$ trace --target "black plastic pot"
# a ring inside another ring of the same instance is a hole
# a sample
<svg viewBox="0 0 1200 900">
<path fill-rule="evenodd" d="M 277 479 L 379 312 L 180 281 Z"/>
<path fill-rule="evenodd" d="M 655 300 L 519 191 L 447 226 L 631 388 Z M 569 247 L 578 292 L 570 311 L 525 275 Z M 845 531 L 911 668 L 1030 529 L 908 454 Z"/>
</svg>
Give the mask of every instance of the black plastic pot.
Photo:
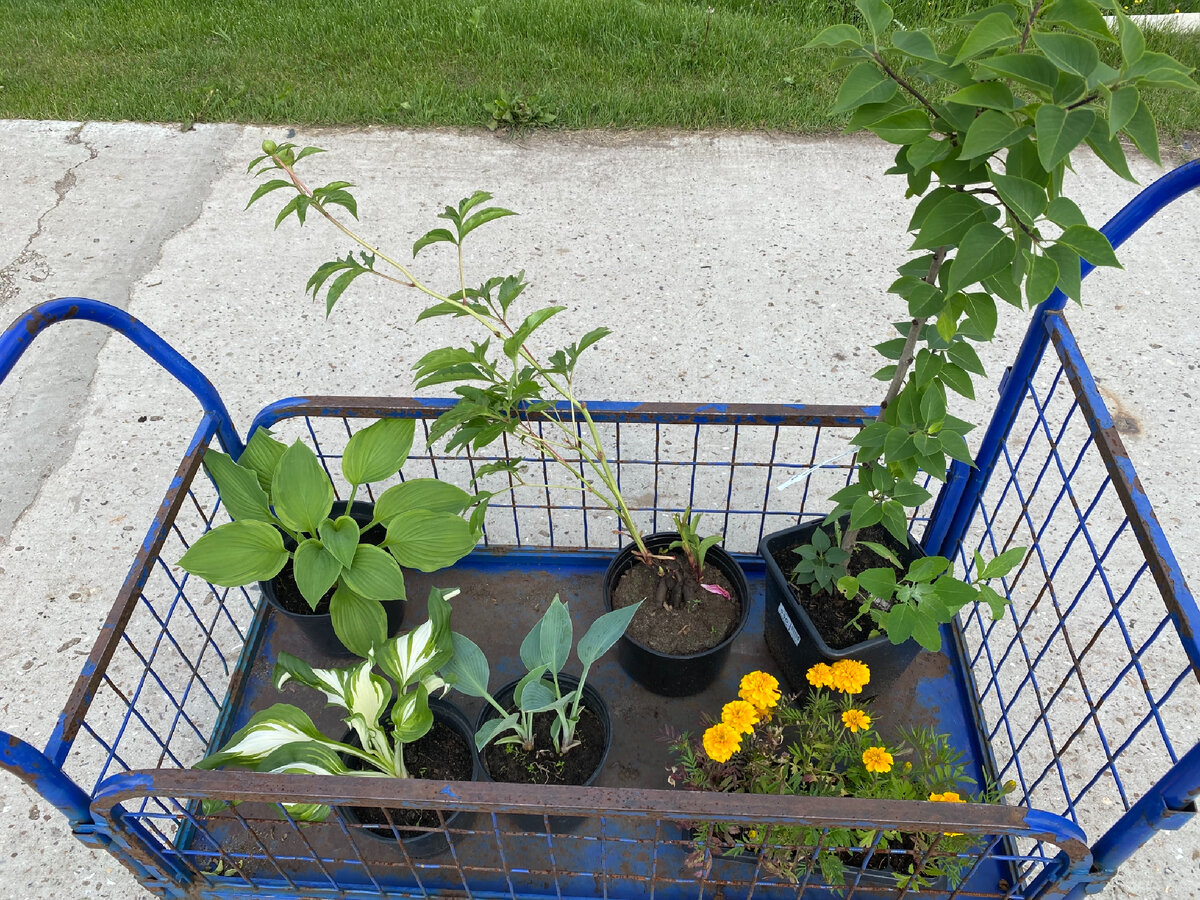
<svg viewBox="0 0 1200 900">
<path fill-rule="evenodd" d="M 650 647 L 626 635 L 617 643 L 617 658 L 622 668 L 631 678 L 651 692 L 665 696 L 688 696 L 703 691 L 717 679 L 729 655 L 733 643 L 744 628 L 750 613 L 749 591 L 744 573 L 730 554 L 719 546 L 713 546 L 707 552 L 704 565 L 714 567 L 724 574 L 734 588 L 740 605 L 740 613 L 735 627 L 721 642 L 709 649 L 686 655 L 669 654 Z M 634 565 L 641 565 L 634 557 L 636 546 L 630 543 L 616 555 L 606 570 L 603 583 L 604 602 L 608 611 L 613 609 L 613 591 L 621 576 Z M 658 532 L 645 537 L 644 541 L 650 552 L 664 552 L 672 542 L 679 539 L 678 532 Z"/>
<path fill-rule="evenodd" d="M 842 659 L 854 659 L 866 663 L 871 673 L 871 683 L 878 685 L 891 683 L 900 676 L 919 652 L 920 646 L 911 639 L 895 646 L 885 633 L 842 649 L 829 647 L 796 597 L 783 569 L 774 557 L 807 543 L 820 522 L 814 521 L 765 536 L 760 543 L 759 552 L 765 563 L 766 602 L 764 636 L 768 649 L 780 668 L 792 692 L 804 694 L 810 689 L 805 675 L 810 667 L 821 662 L 832 663 Z M 906 566 L 925 554 L 910 536 L 908 551 L 896 554 Z"/>
<path fill-rule="evenodd" d="M 613 736 L 612 722 L 608 708 L 602 696 L 589 684 L 584 684 L 582 705 L 598 716 L 604 729 L 604 743 L 600 759 L 592 773 L 580 786 L 591 786 L 605 766 L 611 748 Z M 545 833 L 548 818 L 550 833 L 570 833 L 581 825 L 586 817 L 561 815 L 514 814 L 510 819 L 519 830 L 528 832 Z M 501 687 L 493 696 L 500 705 L 507 707 L 512 700 L 515 689 L 520 679 L 515 679 Z M 494 707 L 485 703 L 476 721 L 476 731 L 491 719 L 499 716 Z M 558 679 L 560 686 L 567 690 L 574 690 L 579 683 L 576 677 L 560 673 Z M 480 754 L 481 781 L 494 781 L 481 752 Z"/>
<path fill-rule="evenodd" d="M 313 648 L 326 656 L 337 657 L 356 656 L 341 641 L 334 632 L 330 613 L 294 612 L 282 607 L 277 599 L 276 586 L 282 577 L 292 578 L 292 565 L 290 561 L 273 580 L 258 583 L 264 598 L 275 614 L 292 622 Z M 389 636 L 398 632 L 402 626 L 405 613 L 405 602 L 396 600 L 382 603 L 387 617 L 387 629 Z M 352 504 L 349 515 L 362 527 L 370 523 L 373 516 L 374 503 L 356 501 Z M 384 539 L 387 531 L 380 526 L 375 526 L 367 535 L 367 542 L 376 543 Z M 335 518 L 343 514 L 346 504 L 342 502 L 335 502 L 330 515 Z M 290 550 L 295 548 L 290 538 L 285 538 L 285 545 Z"/>
<path fill-rule="evenodd" d="M 408 856 L 414 858 L 428 858 L 447 851 L 451 842 L 457 842 L 463 835 L 450 830 L 455 829 L 460 832 L 467 830 L 473 813 L 466 811 L 443 812 L 446 830 L 413 832 L 411 836 L 404 837 L 405 829 L 397 825 L 395 832 L 390 826 L 372 825 L 354 829 L 354 835 L 363 835 L 381 842 L 395 844 L 397 831 L 402 835 L 401 841 Z M 475 750 L 474 733 L 466 716 L 453 704 L 440 698 L 430 697 L 429 704 L 435 720 L 448 726 L 463 739 L 469 748 L 473 759 L 473 769 L 471 780 L 481 780 L 483 772 L 478 755 Z M 347 821 L 361 826 L 364 821 L 360 814 L 361 807 L 342 807 L 340 811 Z M 349 736 L 342 741 L 349 742 Z"/>
</svg>

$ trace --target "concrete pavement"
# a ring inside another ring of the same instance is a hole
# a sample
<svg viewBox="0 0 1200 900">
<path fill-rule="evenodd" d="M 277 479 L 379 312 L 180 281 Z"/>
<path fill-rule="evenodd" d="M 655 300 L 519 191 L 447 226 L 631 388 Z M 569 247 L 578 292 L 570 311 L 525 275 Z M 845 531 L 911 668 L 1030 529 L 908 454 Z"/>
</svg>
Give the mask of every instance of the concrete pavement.
<svg viewBox="0 0 1200 900">
<path fill-rule="evenodd" d="M 872 344 L 889 337 L 885 323 L 902 315 L 884 292 L 904 254 L 903 227 L 910 209 L 899 180 L 881 175 L 892 155 L 888 147 L 858 138 L 704 134 L 537 134 L 515 141 L 473 132 L 303 131 L 291 139 L 331 151 L 303 164 L 315 184 L 341 177 L 356 184 L 363 231 L 403 254 L 444 205 L 482 188 L 522 215 L 482 229 L 468 246 L 469 281 L 525 268 L 534 297 L 570 307 L 546 327 L 552 336 L 578 335 L 602 323 L 615 329 L 581 374 L 580 395 L 600 399 L 838 403 L 877 402 Z M 413 326 L 416 297 L 359 282 L 327 323 L 322 305 L 302 293 L 315 265 L 348 248 L 323 224 L 271 226 L 278 204 L 269 199 L 243 212 L 254 183 L 244 171 L 264 137 L 284 140 L 287 129 L 203 124 L 188 133 L 156 124 L 0 122 L 0 322 L 55 296 L 90 296 L 127 308 L 197 364 L 217 386 L 242 431 L 263 404 L 295 394 L 408 395 L 411 364 L 445 335 L 439 327 Z M 0 727 L 42 745 L 61 708 L 198 418 L 191 396 L 120 338 L 85 323 L 66 323 L 41 338 L 0 389 L 0 608 L 17 639 L 0 648 Z M 1069 316 L 1186 574 L 1197 584 L 1199 479 L 1195 470 L 1196 349 L 1200 344 L 1200 198 L 1192 195 L 1166 211 L 1121 251 L 1126 270 L 1099 272 L 1086 283 L 1087 307 Z M 57 813 L 13 777 L 0 778 L 0 897 L 142 897 L 143 893 L 113 859 L 78 845 Z M 1158 838 L 1122 871 L 1103 896 L 1186 896 L 1200 877 L 1200 826 Z M 1073 194 L 1095 225 L 1114 214 L 1138 190 L 1084 155 Z M 1024 317 L 1004 309 L 998 338 L 984 362 L 995 376 L 1015 351 Z M 453 280 L 445 255 L 419 261 L 434 284 Z M 983 387 L 957 413 L 979 422 L 993 393 Z M 1159 174 L 1152 163 L 1130 160 L 1143 184 Z"/>
</svg>

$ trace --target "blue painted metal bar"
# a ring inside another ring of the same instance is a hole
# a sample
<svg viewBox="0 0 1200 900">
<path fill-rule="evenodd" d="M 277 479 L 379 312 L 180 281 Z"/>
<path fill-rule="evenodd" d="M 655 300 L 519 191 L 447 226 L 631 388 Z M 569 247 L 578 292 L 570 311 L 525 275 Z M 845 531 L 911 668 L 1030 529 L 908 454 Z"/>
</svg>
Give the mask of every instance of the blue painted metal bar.
<svg viewBox="0 0 1200 900">
<path fill-rule="evenodd" d="M 1003 386 L 995 411 L 982 441 L 975 467 L 964 481 L 949 483 L 943 493 L 954 490 L 941 505 L 941 515 L 931 522 L 926 532 L 924 546 L 927 553 L 949 557 L 955 554 L 964 537 L 1000 454 L 1002 445 L 1008 434 L 1049 339 L 1046 327 L 1047 316 L 1064 308 L 1067 297 L 1057 288 L 1035 311 L 1017 356 Z M 1114 248 L 1119 247 L 1162 208 L 1200 186 L 1200 160 L 1194 160 L 1165 175 L 1142 191 L 1100 229 L 1109 239 Z M 1081 260 L 1081 276 L 1086 277 L 1095 267 Z"/>
<path fill-rule="evenodd" d="M 53 762 L 44 754 L 26 742 L 6 732 L 0 731 L 0 766 L 18 777 L 66 816 L 72 828 L 89 825 L 93 822 L 88 795 Z"/>
<path fill-rule="evenodd" d="M 37 305 L 19 316 L 0 336 L 0 383 L 5 379 L 21 356 L 39 334 L 55 323 L 73 319 L 89 321 L 104 325 L 124 335 L 178 380 L 194 394 L 206 413 L 212 413 L 218 420 L 217 434 L 225 450 L 235 458 L 240 455 L 243 446 L 225 406 L 214 386 L 197 368 L 157 334 L 127 312 L 109 304 L 85 298 L 60 298 Z"/>
</svg>

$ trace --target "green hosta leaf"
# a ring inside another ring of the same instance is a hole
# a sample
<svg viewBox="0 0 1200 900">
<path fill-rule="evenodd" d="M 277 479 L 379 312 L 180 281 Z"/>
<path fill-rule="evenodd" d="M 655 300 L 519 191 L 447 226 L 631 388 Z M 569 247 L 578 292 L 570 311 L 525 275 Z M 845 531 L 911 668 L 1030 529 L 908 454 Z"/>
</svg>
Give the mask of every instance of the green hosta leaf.
<svg viewBox="0 0 1200 900">
<path fill-rule="evenodd" d="M 324 694 L 328 704 L 350 709 L 351 682 L 357 665 L 338 669 L 326 669 L 314 668 L 302 659 L 282 650 L 278 655 L 273 671 L 272 678 L 276 690 L 282 690 L 291 680 Z"/>
<path fill-rule="evenodd" d="M 821 48 L 830 48 L 847 49 L 858 48 L 863 45 L 862 35 L 856 27 L 848 24 L 836 24 L 826 28 L 804 45 L 802 49 Z"/>
<path fill-rule="evenodd" d="M 297 586 L 309 606 L 315 610 L 323 596 L 336 582 L 343 569 L 343 565 L 339 560 L 326 550 L 319 540 L 310 538 L 303 541 L 298 545 L 294 555 L 293 570 Z"/>
<path fill-rule="evenodd" d="M 521 679 L 514 690 L 513 699 L 521 712 L 532 714 L 563 706 L 571 700 L 571 693 L 562 698 L 556 697 L 554 684 L 542 678 L 546 670 L 546 666 L 538 666 Z"/>
<path fill-rule="evenodd" d="M 1019 104 L 1011 89 L 1001 81 L 981 81 L 965 87 L 946 98 L 948 102 L 974 107 L 1007 112 L 1016 109 Z"/>
<path fill-rule="evenodd" d="M 271 493 L 276 516 L 290 529 L 316 535 L 320 522 L 328 517 L 334 500 L 333 486 L 313 451 L 298 441 L 283 452 L 274 474 Z"/>
<path fill-rule="evenodd" d="M 477 542 L 477 536 L 468 523 L 459 516 L 448 513 L 423 510 L 412 510 L 394 515 L 388 522 L 386 545 L 400 565 L 426 572 L 432 572 L 452 565 L 474 549 Z"/>
<path fill-rule="evenodd" d="M 204 467 L 216 486 L 222 502 L 233 520 L 248 519 L 272 522 L 268 495 L 261 485 L 254 469 L 236 464 L 229 455 L 210 449 L 205 452 L 203 461 Z"/>
<path fill-rule="evenodd" d="M 489 664 L 483 651 L 470 639 L 454 631 L 451 635 L 453 655 L 442 668 L 442 673 L 452 684 L 454 689 L 467 696 L 481 698 L 488 696 L 488 688 L 490 677 Z"/>
<path fill-rule="evenodd" d="M 396 599 L 405 601 L 406 597 L 403 575 L 397 562 L 384 550 L 368 544 L 360 544 L 356 549 L 352 566 L 343 570 L 341 577 L 344 584 L 356 593 L 370 600 L 384 601 Z"/>
<path fill-rule="evenodd" d="M 919 30 L 908 30 L 904 31 L 896 31 L 891 35 L 891 39 L 893 47 L 910 56 L 937 63 L 941 61 L 937 49 L 932 40 L 926 32 Z"/>
<path fill-rule="evenodd" d="M 242 520 L 223 524 L 202 535 L 185 553 L 178 563 L 184 570 L 212 584 L 227 587 L 240 586 L 273 578 L 280 572 L 290 557 L 283 544 L 282 535 L 275 527 L 255 520 Z"/>
<path fill-rule="evenodd" d="M 1050 61 L 1062 69 L 1075 74 L 1085 79 L 1089 78 L 1100 64 L 1099 53 L 1092 41 L 1080 36 L 1058 32 L 1046 32 L 1034 31 L 1031 39 Z"/>
<path fill-rule="evenodd" d="M 540 621 L 539 635 L 538 662 L 547 666 L 550 671 L 556 674 L 561 671 L 569 655 L 573 641 L 573 628 L 569 612 L 565 605 L 556 594 Z"/>
<path fill-rule="evenodd" d="M 396 474 L 408 458 L 415 432 L 415 420 L 394 418 L 380 420 L 352 435 L 346 446 L 342 460 L 342 469 L 347 481 L 354 485 L 384 480 Z"/>
<path fill-rule="evenodd" d="M 271 437 L 270 433 L 266 428 L 258 427 L 251 436 L 238 460 L 238 465 L 249 468 L 254 471 L 264 492 L 271 489 L 274 473 L 280 459 L 288 447 Z"/>
<path fill-rule="evenodd" d="M 954 293 L 999 271 L 1011 261 L 1013 253 L 1013 241 L 1001 229 L 989 223 L 980 223 L 973 226 L 963 238 L 952 263 L 945 288 L 947 293 Z"/>
<path fill-rule="evenodd" d="M 884 102 L 888 100 L 896 93 L 897 87 L 894 81 L 887 76 L 872 63 L 865 61 L 854 68 L 845 78 L 840 88 L 831 113 L 836 114 L 850 111 L 864 104 Z"/>
<path fill-rule="evenodd" d="M 386 523 L 400 513 L 419 510 L 459 515 L 471 505 L 473 497 L 457 486 L 431 478 L 417 478 L 389 488 L 380 495 L 376 501 L 374 515 L 381 522 Z"/>
<path fill-rule="evenodd" d="M 1087 137 L 1093 125 L 1095 114 L 1091 109 L 1079 108 L 1070 111 L 1044 103 L 1035 114 L 1035 128 L 1039 160 L 1044 169 L 1049 171 L 1066 159 L 1072 150 Z"/>
<path fill-rule="evenodd" d="M 386 641 L 375 656 L 381 668 L 396 681 L 401 690 L 412 684 L 423 680 L 425 676 L 441 669 L 452 657 L 456 643 L 447 623 L 440 625 L 429 619 L 414 630 Z"/>
<path fill-rule="evenodd" d="M 1020 221 L 1032 228 L 1038 219 L 1045 211 L 1048 200 L 1046 190 L 1040 185 L 1026 179 L 997 173 L 993 175 L 993 181 L 1002 200 Z"/>
<path fill-rule="evenodd" d="M 952 65 L 957 65 L 998 47 L 1018 43 L 1020 34 L 1015 27 L 1012 19 L 1007 13 L 995 12 L 984 17 L 977 22 L 961 45 Z"/>
<path fill-rule="evenodd" d="M 348 515 L 344 515 L 334 520 L 327 519 L 319 524 L 318 531 L 322 547 L 344 567 L 348 567 L 352 565 L 360 537 L 360 529 L 356 521 Z"/>
<path fill-rule="evenodd" d="M 398 697 L 392 709 L 393 731 L 393 738 L 401 744 L 414 742 L 428 733 L 435 721 L 428 702 L 428 693 L 423 685 L 417 684 L 413 690 Z"/>
<path fill-rule="evenodd" d="M 627 607 L 610 611 L 596 619 L 578 643 L 577 653 L 585 671 L 615 644 L 624 633 L 633 617 L 641 605 L 641 601 Z"/>
<path fill-rule="evenodd" d="M 1070 248 L 1094 266 L 1122 267 L 1116 256 L 1109 241 L 1101 232 L 1084 225 L 1072 225 L 1059 236 L 1057 243 Z"/>
<path fill-rule="evenodd" d="M 475 737 L 476 748 L 481 751 L 500 733 L 518 727 L 520 717 L 518 713 L 513 713 L 504 718 L 488 719 L 477 731 Z"/>
<path fill-rule="evenodd" d="M 343 583 L 338 585 L 330 604 L 331 620 L 334 632 L 346 647 L 358 656 L 366 657 L 387 640 L 387 616 L 379 600 L 365 597 Z"/>
<path fill-rule="evenodd" d="M 330 743 L 317 729 L 307 714 L 290 704 L 277 703 L 254 714 L 246 724 L 234 734 L 221 750 L 204 758 L 193 766 L 200 769 L 216 769 L 229 766 L 248 768 L 254 767 L 276 749 L 287 744 L 314 741 L 324 743 Z"/>
</svg>

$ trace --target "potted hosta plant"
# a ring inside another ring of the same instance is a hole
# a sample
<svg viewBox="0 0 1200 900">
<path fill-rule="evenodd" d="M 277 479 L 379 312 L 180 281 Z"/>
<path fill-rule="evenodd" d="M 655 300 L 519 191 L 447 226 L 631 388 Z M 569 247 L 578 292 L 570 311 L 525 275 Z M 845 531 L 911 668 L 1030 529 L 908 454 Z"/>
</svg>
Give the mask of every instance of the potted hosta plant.
<svg viewBox="0 0 1200 900">
<path fill-rule="evenodd" d="M 812 691 L 801 700 L 782 696 L 776 678 L 764 672 L 751 672 L 742 679 L 738 698 L 723 705 L 719 720 L 709 724 L 698 741 L 686 732 L 673 738 L 670 748 L 677 761 L 668 771 L 668 784 L 686 789 L 732 793 L 785 793 L 805 796 L 961 802 L 999 802 L 1001 790 L 975 792 L 960 755 L 949 746 L 947 737 L 925 729 L 901 729 L 898 741 L 886 742 L 876 730 L 877 722 L 863 693 L 873 674 L 862 661 L 846 658 L 831 664 L 819 663 L 806 672 Z M 707 874 L 716 857 L 745 860 L 789 881 L 798 881 L 815 866 L 826 883 L 835 887 L 851 882 L 914 890 L 936 885 L 958 887 L 982 838 L 973 835 L 904 833 L 870 829 L 832 829 L 711 822 L 686 823 L 695 850 L 689 860 L 699 876 Z"/>
<path fill-rule="evenodd" d="M 344 668 L 319 669 L 288 653 L 281 653 L 272 675 L 277 691 L 294 682 L 323 694 L 328 704 L 345 709 L 346 734 L 336 739 L 322 733 L 303 709 L 280 702 L 258 712 L 219 749 L 195 765 L 201 769 L 240 768 L 262 772 L 322 774 L 380 778 L 422 777 L 450 781 L 472 780 L 478 772 L 470 723 L 456 707 L 432 695 L 449 687 L 439 673 L 453 655 L 449 602 L 459 591 L 432 589 L 428 597 L 429 618 L 416 629 L 382 643 L 366 660 Z M 358 833 L 385 840 L 402 840 L 409 856 L 427 857 L 445 850 L 460 811 L 445 815 L 445 830 L 436 810 L 345 808 L 340 811 Z M 323 822 L 331 813 L 330 807 L 322 804 L 283 804 L 292 818 L 302 822 Z M 224 805 L 215 801 L 204 806 L 206 814 L 213 814 Z"/>
<path fill-rule="evenodd" d="M 638 610 L 637 604 L 598 616 L 574 648 L 582 669 L 576 677 L 563 672 L 574 643 L 573 625 L 567 605 L 556 596 L 522 642 L 519 653 L 527 674 L 501 687 L 494 695 L 489 689 L 490 669 L 484 652 L 470 639 L 455 632 L 452 636 L 454 655 L 443 671 L 457 692 L 485 700 L 474 735 L 485 775 L 492 780 L 530 784 L 592 784 L 604 766 L 612 740 L 612 722 L 603 698 L 586 680 L 594 663 L 617 642 Z M 576 817 L 552 816 L 552 830 L 565 831 L 577 824 Z M 524 817 L 530 829 L 544 828 L 540 817 Z"/>
<path fill-rule="evenodd" d="M 940 648 L 940 629 L 965 605 L 982 599 L 1000 617 L 1006 600 L 984 581 L 1007 574 L 1024 554 L 1012 547 L 987 564 L 976 556 L 972 581 L 954 578 L 951 563 L 907 552 L 910 511 L 932 499 L 924 479 L 946 480 L 949 461 L 972 465 L 965 436 L 972 426 L 948 413 L 952 393 L 973 399 L 972 376 L 985 374 L 974 344 L 992 340 L 1000 303 L 1022 308 L 1043 302 L 1056 287 L 1079 301 L 1082 259 L 1098 267 L 1119 265 L 1108 239 L 1092 227 L 1062 189 L 1072 151 L 1084 144 L 1117 175 L 1131 179 L 1122 136 L 1157 162 L 1156 126 L 1141 95 L 1145 89 L 1196 89 L 1188 68 L 1166 55 L 1146 50 L 1142 34 L 1118 3 L 1101 0 L 1019 0 L 982 9 L 953 22 L 959 28 L 933 31 L 903 27 L 884 0 L 856 0 L 860 21 L 826 28 L 806 46 L 840 50 L 835 66 L 846 70 L 833 111 L 848 115 L 850 130 L 867 130 L 898 148 L 890 173 L 905 177 L 908 197 L 920 197 L 908 224 L 915 255 L 901 266 L 889 290 L 905 305 L 897 336 L 876 346 L 885 363 L 875 376 L 887 384 L 878 415 L 853 437 L 859 463 L 855 481 L 832 496 L 830 517 L 789 534 L 764 538 L 760 551 L 770 569 L 766 639 L 795 687 L 817 643 L 803 607 L 793 594 L 784 573 L 795 568 L 794 550 L 828 556 L 829 526 L 842 520 L 841 564 L 852 568 L 833 583 L 866 641 L 878 633 L 895 645 L 912 639 L 928 649 Z M 813 603 L 827 604 L 834 591 L 825 583 Z M 874 549 L 890 540 L 893 558 Z"/>
<path fill-rule="evenodd" d="M 383 419 L 351 435 L 341 460 L 342 472 L 352 489 L 348 501 L 335 503 L 333 484 L 315 453 L 299 441 L 287 447 L 260 428 L 254 432 L 238 462 L 220 451 L 208 450 L 203 461 L 232 520 L 203 534 L 180 559 L 181 568 L 214 584 L 234 587 L 262 581 L 264 595 L 279 613 L 294 620 L 321 653 L 365 656 L 399 628 L 406 598 L 402 566 L 430 572 L 452 565 L 477 546 L 480 505 L 470 523 L 461 516 L 479 500 L 457 487 L 431 479 L 414 479 L 383 491 L 374 505 L 355 501 L 360 486 L 396 475 L 409 455 L 415 427 L 413 420 Z"/>
<path fill-rule="evenodd" d="M 448 451 L 468 448 L 477 453 L 509 435 L 543 458 L 560 463 L 559 470 L 611 512 L 632 544 L 629 556 L 645 569 L 646 600 L 663 593 L 672 619 L 694 617 L 702 640 L 677 653 L 666 647 L 659 655 L 654 672 L 674 691 L 701 691 L 718 672 L 731 644 L 749 617 L 749 597 L 731 566 L 716 566 L 710 582 L 701 570 L 679 564 L 660 542 L 651 548 L 626 502 L 590 411 L 574 392 L 576 368 L 582 353 L 610 332 L 598 327 L 570 345 L 546 354 L 531 341 L 538 328 L 566 307 L 545 305 L 521 317 L 514 306 L 527 287 L 523 272 L 488 279 L 477 287 L 467 286 L 462 263 L 464 239 L 483 224 L 514 214 L 509 210 L 487 204 L 492 195 L 479 191 L 439 215 L 451 226 L 434 228 L 413 243 L 413 257 L 432 244 L 451 244 L 458 258 L 459 283 L 444 294 L 424 284 L 406 265 L 359 237 L 338 215 L 343 212 L 357 217 L 357 205 L 347 182 L 337 181 L 312 189 L 297 176 L 296 164 L 319 149 L 264 141 L 262 154 L 249 167 L 271 177 L 255 190 L 249 203 L 281 188 L 291 195 L 276 218 L 276 227 L 293 213 L 303 225 L 308 213 L 316 211 L 361 247 L 360 252 L 322 264 L 306 285 L 316 296 L 324 291 L 328 313 L 355 279 L 366 274 L 415 288 L 431 301 L 416 320 L 445 316 L 465 320 L 480 331 L 481 342 L 442 348 L 426 354 L 415 366 L 417 388 L 449 384 L 460 399 L 430 430 L 430 442 L 445 439 Z M 521 461 L 506 459 L 479 467 L 476 478 L 504 471 L 516 487 L 528 486 Z M 681 603 L 675 586 L 681 579 L 693 582 L 680 590 L 690 600 Z M 634 665 L 631 676 L 642 680 L 650 670 Z M 720 591 L 699 587 L 723 580 L 728 582 Z M 655 677 L 645 682 L 653 689 L 662 689 Z M 716 662 L 696 662 L 710 652 Z M 670 674 L 674 665 L 682 666 L 682 674 Z"/>
</svg>

